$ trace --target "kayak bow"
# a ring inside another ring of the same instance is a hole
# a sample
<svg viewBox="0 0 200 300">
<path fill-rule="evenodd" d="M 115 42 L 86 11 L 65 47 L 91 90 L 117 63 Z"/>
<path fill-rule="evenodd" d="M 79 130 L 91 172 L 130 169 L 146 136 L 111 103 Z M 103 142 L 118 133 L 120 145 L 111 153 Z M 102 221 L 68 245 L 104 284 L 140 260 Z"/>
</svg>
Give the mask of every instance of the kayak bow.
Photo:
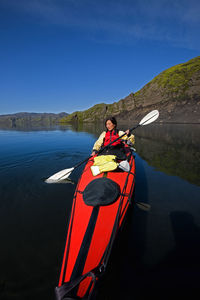
<svg viewBox="0 0 200 300">
<path fill-rule="evenodd" d="M 96 283 L 100 276 L 105 271 L 114 241 L 124 219 L 132 198 L 135 182 L 135 159 L 130 149 L 126 144 L 125 149 L 130 168 L 128 172 L 118 169 L 114 171 L 100 174 L 94 177 L 90 168 L 93 164 L 93 158 L 90 158 L 86 165 L 80 178 L 74 195 L 70 219 L 69 222 L 65 249 L 58 287 L 56 287 L 56 296 L 57 300 L 72 299 L 90 299 Z"/>
</svg>

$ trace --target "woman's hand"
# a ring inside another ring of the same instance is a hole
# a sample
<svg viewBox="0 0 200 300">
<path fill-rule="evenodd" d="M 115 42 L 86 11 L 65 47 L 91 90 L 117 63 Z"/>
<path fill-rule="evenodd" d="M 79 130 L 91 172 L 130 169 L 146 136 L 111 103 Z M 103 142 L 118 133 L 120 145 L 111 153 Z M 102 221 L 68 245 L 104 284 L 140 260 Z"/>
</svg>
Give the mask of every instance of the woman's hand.
<svg viewBox="0 0 200 300">
<path fill-rule="evenodd" d="M 94 156 L 96 153 L 94 150 L 91 155 L 92 156 Z"/>
<path fill-rule="evenodd" d="M 126 135 L 129 135 L 130 131 L 129 129 L 125 131 Z"/>
</svg>

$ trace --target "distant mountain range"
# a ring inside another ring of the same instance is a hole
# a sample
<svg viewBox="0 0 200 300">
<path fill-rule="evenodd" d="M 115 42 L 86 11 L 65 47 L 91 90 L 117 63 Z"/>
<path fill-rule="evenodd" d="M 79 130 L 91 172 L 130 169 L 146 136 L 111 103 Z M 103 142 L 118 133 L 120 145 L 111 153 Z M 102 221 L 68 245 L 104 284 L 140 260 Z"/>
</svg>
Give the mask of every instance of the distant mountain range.
<svg viewBox="0 0 200 300">
<path fill-rule="evenodd" d="M 60 121 L 61 123 L 78 122 L 91 122 L 103 120 L 108 116 L 112 115 L 117 117 L 117 120 L 126 122 L 129 121 L 133 122 L 139 120 L 148 112 L 155 109 L 159 109 L 160 115 L 158 122 L 183 123 L 200 123 L 200 56 L 192 59 L 187 62 L 172 67 L 162 72 L 140 90 L 134 94 L 133 92 L 125 98 L 111 104 L 106 104 L 104 103 L 98 104 L 84 111 L 77 111 L 64 117 Z"/>
<path fill-rule="evenodd" d="M 63 112 L 58 114 L 50 113 L 34 113 L 21 112 L 14 114 L 0 115 L 0 125 L 1 127 L 5 127 L 12 128 L 25 126 L 46 125 L 51 125 L 57 123 L 62 118 L 68 115 L 67 113 Z"/>
</svg>

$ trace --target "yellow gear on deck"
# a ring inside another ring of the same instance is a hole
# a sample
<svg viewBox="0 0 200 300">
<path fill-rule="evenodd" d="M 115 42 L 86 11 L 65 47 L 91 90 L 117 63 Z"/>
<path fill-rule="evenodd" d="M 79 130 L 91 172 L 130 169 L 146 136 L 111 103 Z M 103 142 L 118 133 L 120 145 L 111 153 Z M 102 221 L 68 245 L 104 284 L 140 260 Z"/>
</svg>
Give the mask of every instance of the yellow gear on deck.
<svg viewBox="0 0 200 300">
<path fill-rule="evenodd" d="M 92 167 L 91 165 L 91 169 L 93 176 L 99 175 L 101 173 L 116 170 L 119 164 L 116 161 L 116 156 L 114 155 L 102 155 L 94 158 L 94 162 Z"/>
</svg>

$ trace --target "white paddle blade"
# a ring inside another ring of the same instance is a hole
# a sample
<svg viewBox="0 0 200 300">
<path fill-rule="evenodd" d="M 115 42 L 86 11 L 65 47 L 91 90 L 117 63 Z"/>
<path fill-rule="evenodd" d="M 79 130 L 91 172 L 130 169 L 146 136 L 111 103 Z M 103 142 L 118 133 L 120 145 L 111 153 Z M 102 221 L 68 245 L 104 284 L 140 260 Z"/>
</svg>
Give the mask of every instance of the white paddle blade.
<svg viewBox="0 0 200 300">
<path fill-rule="evenodd" d="M 139 125 L 146 125 L 151 123 L 155 121 L 159 116 L 159 112 L 158 110 L 154 110 L 152 111 L 145 116 L 140 122 Z"/>
<path fill-rule="evenodd" d="M 44 181 L 47 183 L 53 183 L 58 181 L 63 180 L 69 177 L 69 176 L 74 169 L 75 168 L 68 168 L 70 169 L 65 169 L 58 172 L 51 176 Z"/>
</svg>

